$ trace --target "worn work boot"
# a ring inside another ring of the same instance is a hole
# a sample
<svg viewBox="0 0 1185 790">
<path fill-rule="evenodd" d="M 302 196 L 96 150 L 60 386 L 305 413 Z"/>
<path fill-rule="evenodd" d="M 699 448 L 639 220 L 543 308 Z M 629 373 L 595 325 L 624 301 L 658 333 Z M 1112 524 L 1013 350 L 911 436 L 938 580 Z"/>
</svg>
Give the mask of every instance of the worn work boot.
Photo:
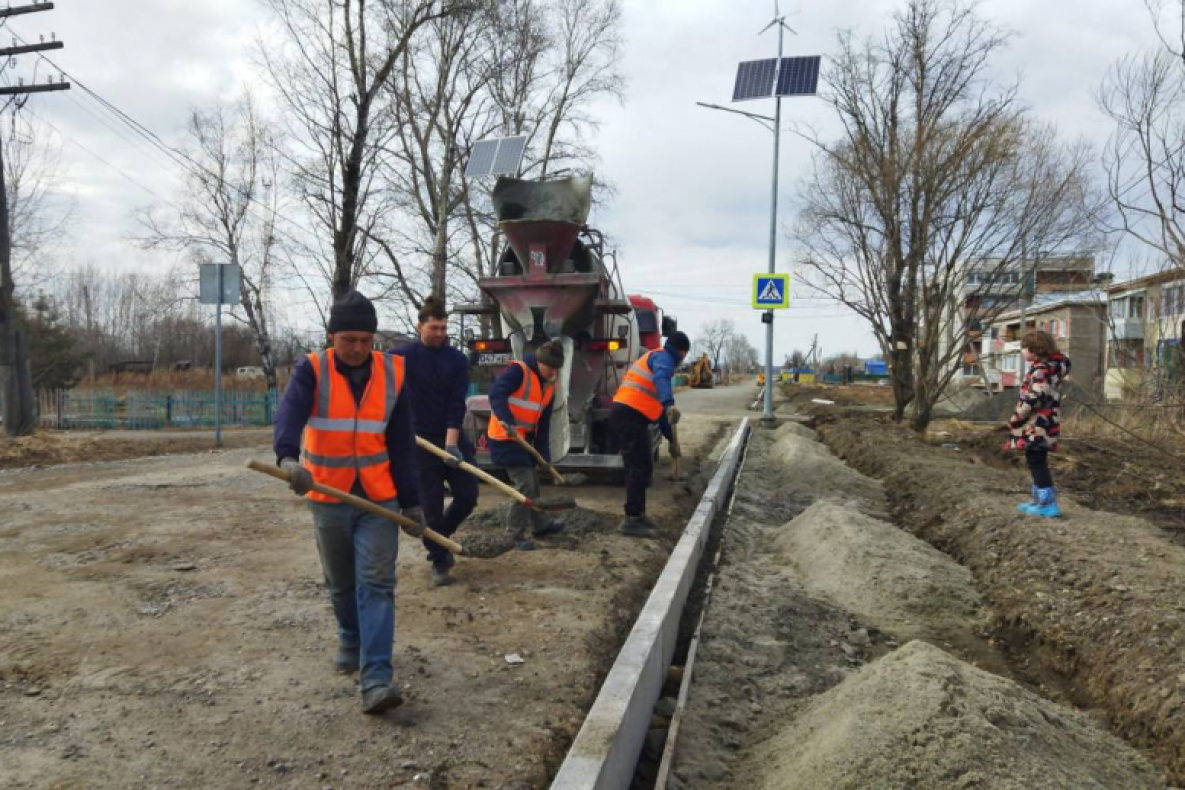
<svg viewBox="0 0 1185 790">
<path fill-rule="evenodd" d="M 619 526 L 619 531 L 624 535 L 633 537 L 650 538 L 657 538 L 659 533 L 656 525 L 644 516 L 626 516 Z"/>
<path fill-rule="evenodd" d="M 566 526 L 564 520 L 552 520 L 547 525 L 540 529 L 536 530 L 532 533 L 535 538 L 541 538 L 558 534 L 564 531 Z"/>
<path fill-rule="evenodd" d="M 360 659 L 358 650 L 339 647 L 334 657 L 333 662 L 334 669 L 339 673 L 349 675 L 358 671 Z"/>
<path fill-rule="evenodd" d="M 450 571 L 455 564 L 455 558 L 451 553 L 446 555 L 445 559 L 432 563 L 431 578 L 431 583 L 432 587 L 440 587 L 450 585 L 453 581 Z"/>
<path fill-rule="evenodd" d="M 1036 484 L 1031 484 L 1031 499 L 1029 502 L 1018 504 L 1017 509 L 1021 512 L 1027 515 L 1033 515 L 1033 509 L 1039 506 L 1039 490 Z"/>
<path fill-rule="evenodd" d="M 1048 518 L 1060 518 L 1062 514 L 1056 500 L 1056 493 L 1053 487 L 1038 489 L 1038 504 L 1029 511 L 1030 515 Z"/>
<path fill-rule="evenodd" d="M 530 536 L 526 534 L 525 530 L 514 534 L 513 541 L 516 549 L 523 551 L 529 551 L 535 548 L 534 542 Z"/>
<path fill-rule="evenodd" d="M 374 715 L 400 706 L 403 702 L 401 690 L 395 685 L 389 686 L 378 686 L 362 691 L 362 709 L 364 713 Z"/>
<path fill-rule="evenodd" d="M 431 586 L 437 588 L 450 585 L 454 581 L 450 573 L 450 566 L 443 564 L 433 564 L 431 572 Z"/>
</svg>

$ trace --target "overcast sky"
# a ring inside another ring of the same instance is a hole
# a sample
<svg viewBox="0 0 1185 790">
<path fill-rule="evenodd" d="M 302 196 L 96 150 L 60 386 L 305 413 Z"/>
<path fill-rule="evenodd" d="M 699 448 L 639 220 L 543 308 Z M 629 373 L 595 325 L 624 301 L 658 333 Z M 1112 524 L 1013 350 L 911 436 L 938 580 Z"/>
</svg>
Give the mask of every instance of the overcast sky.
<svg viewBox="0 0 1185 790">
<path fill-rule="evenodd" d="M 625 104 L 605 103 L 600 109 L 600 170 L 619 190 L 615 202 L 589 221 L 617 239 L 627 291 L 653 294 L 692 336 L 705 320 L 733 318 L 759 349 L 765 344 L 758 313 L 749 307 L 750 278 L 767 264 L 772 136 L 755 123 L 738 116 L 696 107 L 697 100 L 728 105 L 738 61 L 776 56 L 776 33 L 756 34 L 773 16 L 773 0 L 625 0 Z M 12 19 L 10 29 L 31 42 L 52 32 L 67 45 L 52 58 L 92 89 L 168 142 L 178 143 L 188 111 L 253 80 L 252 41 L 265 11 L 253 0 L 56 0 L 56 10 Z M 1016 35 L 996 63 L 1002 77 L 1022 76 L 1022 96 L 1037 116 L 1101 145 L 1110 130 L 1091 97 L 1112 62 L 1156 41 L 1141 0 L 983 0 L 981 13 Z M 77 201 L 72 248 L 62 256 L 72 261 L 145 268 L 166 264 L 129 244 L 136 209 L 177 195 L 179 168 L 101 114 L 94 99 L 77 89 L 34 97 L 30 111 L 62 132 L 66 185 Z M 895 0 L 849 0 L 845 2 L 789 5 L 790 24 L 799 35 L 786 37 L 786 55 L 831 55 L 839 28 L 875 33 L 884 28 Z M 869 331 L 853 316 L 827 301 L 800 299 L 776 323 L 775 360 L 795 348 L 806 349 L 816 332 L 825 353 L 878 351 Z M 805 142 L 783 134 L 779 223 L 788 227 L 797 212 L 796 193 L 810 163 Z M 783 116 L 827 128 L 829 117 L 820 101 L 807 98 L 784 102 Z M 779 233 L 778 269 L 789 272 L 791 252 Z M 772 100 L 740 104 L 745 110 L 772 115 Z M 26 56 L 15 72 L 31 78 L 34 59 Z"/>
</svg>

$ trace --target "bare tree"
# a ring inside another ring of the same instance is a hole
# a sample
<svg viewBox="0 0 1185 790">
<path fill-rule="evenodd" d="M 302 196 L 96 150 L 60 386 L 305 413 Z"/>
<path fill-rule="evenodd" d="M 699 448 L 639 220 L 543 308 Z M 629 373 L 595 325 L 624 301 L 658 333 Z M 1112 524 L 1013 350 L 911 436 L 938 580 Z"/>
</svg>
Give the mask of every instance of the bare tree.
<svg viewBox="0 0 1185 790">
<path fill-rule="evenodd" d="M 278 23 L 278 46 L 271 40 L 261 42 L 260 51 L 270 84 L 286 112 L 293 152 L 289 163 L 303 202 L 317 226 L 316 242 L 329 248 L 331 265 L 319 264 L 335 299 L 352 289 L 365 273 L 372 230 L 381 225 L 395 205 L 379 176 L 399 130 L 390 87 L 394 72 L 419 29 L 434 20 L 463 11 L 473 3 L 463 0 L 266 0 Z M 320 257 L 313 253 L 308 259 L 316 263 Z"/>
<path fill-rule="evenodd" d="M 38 124 L 28 115 L 17 112 L 12 115 L 9 131 L 4 142 L 5 185 L 7 194 L 14 283 L 18 289 L 33 289 L 43 283 L 53 251 L 67 239 L 68 227 L 74 213 L 74 202 L 63 190 L 62 152 L 60 139 L 49 129 Z"/>
<path fill-rule="evenodd" d="M 734 330 L 725 343 L 724 353 L 729 373 L 750 374 L 758 367 L 758 353 L 745 335 Z"/>
<path fill-rule="evenodd" d="M 490 60 L 496 68 L 487 86 L 491 104 L 490 130 L 509 136 L 522 135 L 528 138 L 521 172 L 524 177 L 545 177 L 564 171 L 590 171 L 596 158 L 592 134 L 600 124 L 590 110 L 595 101 L 624 96 L 625 82 L 620 70 L 623 41 L 620 0 L 501 0 L 496 3 L 490 46 Z M 469 272 L 471 280 L 491 271 L 502 250 L 484 186 L 463 182 L 462 209 L 474 264 Z M 594 203 L 612 190 L 603 180 L 594 181 Z"/>
<path fill-rule="evenodd" d="M 1123 231 L 1162 254 L 1169 265 L 1179 268 L 1185 266 L 1185 139 L 1185 65 L 1181 53 L 1161 33 L 1164 49 L 1128 56 L 1113 67 L 1099 90 L 1097 101 L 1116 126 L 1105 150 L 1108 190 Z"/>
<path fill-rule="evenodd" d="M 275 276 L 278 219 L 280 208 L 281 161 L 271 132 L 261 118 L 254 100 L 248 93 L 231 104 L 219 103 L 207 111 L 193 110 L 187 128 L 189 159 L 193 166 L 187 170 L 186 188 L 175 215 L 164 221 L 149 211 L 142 216 L 146 235 L 140 241 L 145 247 L 170 249 L 189 253 L 192 260 L 235 264 L 240 267 L 239 304 L 256 346 L 269 390 L 278 388 L 270 329 L 271 293 Z"/>
<path fill-rule="evenodd" d="M 695 344 L 701 353 L 706 353 L 712 365 L 717 366 L 723 364 L 725 351 L 732 337 L 736 335 L 736 325 L 731 319 L 717 319 L 704 324 L 696 338 Z"/>
<path fill-rule="evenodd" d="M 460 172 L 465 153 L 475 140 L 493 131 L 488 85 L 501 68 L 510 66 L 496 61 L 489 39 L 497 36 L 497 15 L 482 11 L 432 20 L 414 45 L 405 49 L 392 89 L 398 130 L 392 154 L 390 180 L 410 221 L 393 229 L 403 243 L 399 246 L 414 258 L 427 256 L 429 267 L 407 266 L 385 232 L 373 234 L 385 254 L 402 299 L 418 309 L 427 292 L 446 299 L 450 264 L 454 263 L 466 239 L 460 210 L 465 196 Z"/>
<path fill-rule="evenodd" d="M 935 404 L 953 375 L 969 327 L 1007 305 L 964 307 L 960 296 L 971 272 L 988 269 L 985 284 L 1000 282 L 1005 272 L 1032 265 L 1030 251 L 1076 248 L 1091 226 L 1085 146 L 1062 146 L 1051 131 L 1028 121 L 1012 87 L 993 89 L 988 78 L 989 60 L 1006 44 L 1006 37 L 980 16 L 971 0 L 909 0 L 881 39 L 857 43 L 849 33 L 840 35 L 840 53 L 828 73 L 826 98 L 836 112 L 844 132 L 835 144 L 816 139 L 815 173 L 808 182 L 805 206 L 795 233 L 801 263 L 815 288 L 849 306 L 870 324 L 890 365 L 898 421 L 913 404 L 912 427 L 924 431 Z"/>
</svg>

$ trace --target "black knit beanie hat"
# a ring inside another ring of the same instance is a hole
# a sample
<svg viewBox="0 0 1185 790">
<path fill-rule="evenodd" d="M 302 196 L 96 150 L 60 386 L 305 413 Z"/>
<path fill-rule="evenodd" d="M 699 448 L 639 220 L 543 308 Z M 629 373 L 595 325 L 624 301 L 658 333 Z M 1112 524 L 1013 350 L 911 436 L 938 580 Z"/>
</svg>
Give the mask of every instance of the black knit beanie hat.
<svg viewBox="0 0 1185 790">
<path fill-rule="evenodd" d="M 554 341 L 549 341 L 541 346 L 536 350 L 535 355 L 537 362 L 553 368 L 562 368 L 564 361 L 564 351 L 562 345 Z"/>
<path fill-rule="evenodd" d="M 334 302 L 331 308 L 328 329 L 329 334 L 339 332 L 352 331 L 376 333 L 378 324 L 376 311 L 373 304 L 367 297 L 356 291 L 350 291 Z"/>
<path fill-rule="evenodd" d="M 678 351 L 685 353 L 689 351 L 691 345 L 688 337 L 683 331 L 676 331 L 668 337 L 665 344 L 668 349 Z"/>
</svg>

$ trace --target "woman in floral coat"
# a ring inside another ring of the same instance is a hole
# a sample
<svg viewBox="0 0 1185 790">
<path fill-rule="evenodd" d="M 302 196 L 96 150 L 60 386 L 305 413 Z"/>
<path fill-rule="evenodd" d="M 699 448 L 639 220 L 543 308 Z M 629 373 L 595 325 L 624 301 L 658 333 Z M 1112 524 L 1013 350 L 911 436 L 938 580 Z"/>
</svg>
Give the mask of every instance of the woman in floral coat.
<svg viewBox="0 0 1185 790">
<path fill-rule="evenodd" d="M 1010 449 L 1023 450 L 1033 479 L 1031 490 L 1032 500 L 1018 506 L 1019 510 L 1028 515 L 1055 518 L 1061 516 L 1048 463 L 1048 453 L 1056 450 L 1060 433 L 1060 416 L 1061 386 L 1071 370 L 1070 360 L 1060 353 L 1052 336 L 1045 331 L 1033 331 L 1024 335 L 1021 344 L 1023 356 L 1030 367 L 1025 377 L 1016 409 L 1007 423 L 1011 436 L 1005 446 Z"/>
</svg>

